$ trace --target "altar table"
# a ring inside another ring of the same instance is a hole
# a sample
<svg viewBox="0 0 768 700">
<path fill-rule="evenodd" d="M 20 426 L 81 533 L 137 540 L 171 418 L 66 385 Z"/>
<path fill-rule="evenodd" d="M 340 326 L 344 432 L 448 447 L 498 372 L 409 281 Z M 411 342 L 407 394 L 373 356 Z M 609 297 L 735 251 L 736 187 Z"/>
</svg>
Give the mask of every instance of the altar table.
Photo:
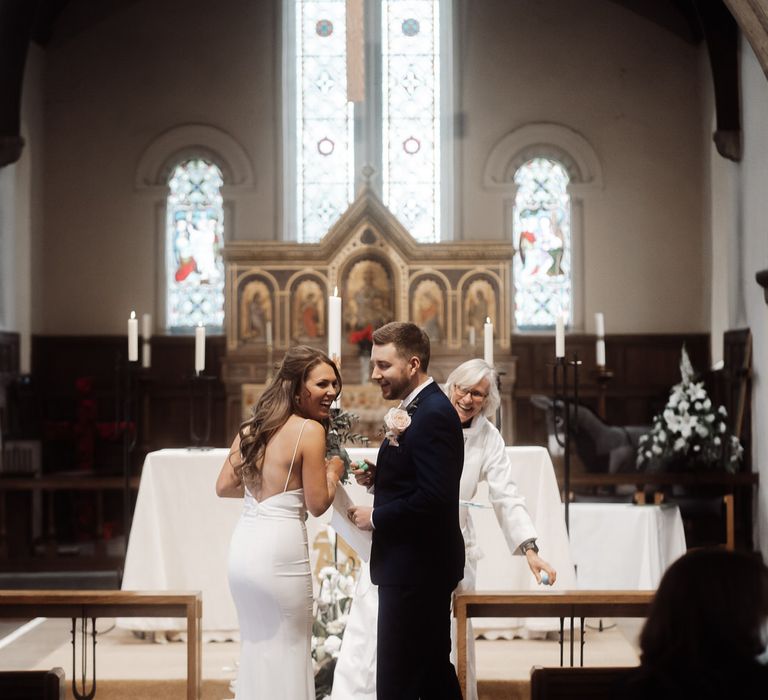
<svg viewBox="0 0 768 700">
<path fill-rule="evenodd" d="M 570 503 L 570 533 L 571 551 L 576 568 L 577 585 L 580 589 L 642 590 L 656 589 L 663 574 L 670 564 L 686 552 L 686 544 L 682 519 L 677 505 L 643 505 L 596 503 Z"/>
<path fill-rule="evenodd" d="M 204 601 L 202 627 L 206 634 L 238 630 L 237 619 L 227 582 L 227 558 L 230 537 L 242 508 L 241 499 L 220 499 L 215 494 L 216 477 L 228 453 L 227 449 L 200 450 L 166 449 L 148 454 L 144 464 L 129 541 L 122 586 L 123 590 L 166 590 L 193 589 L 202 591 Z M 557 588 L 573 589 L 575 581 L 558 489 L 548 451 L 539 447 L 508 447 L 514 478 L 523 496 L 538 532 L 541 553 L 558 571 Z M 488 507 L 472 507 L 479 545 L 486 555 L 478 563 L 477 589 L 536 589 L 536 583 L 522 556 L 511 557 L 492 510 Z M 140 631 L 183 630 L 183 625 L 176 619 L 127 618 L 118 620 L 119 627 Z M 330 519 L 330 511 L 319 518 L 308 517 L 307 525 L 311 557 L 313 540 Z M 357 504 L 372 503 L 372 496 L 353 482 L 345 487 Z M 353 461 L 365 457 L 375 461 L 377 449 L 349 449 Z M 487 486 L 482 484 L 474 501 L 478 506 L 487 505 Z"/>
</svg>

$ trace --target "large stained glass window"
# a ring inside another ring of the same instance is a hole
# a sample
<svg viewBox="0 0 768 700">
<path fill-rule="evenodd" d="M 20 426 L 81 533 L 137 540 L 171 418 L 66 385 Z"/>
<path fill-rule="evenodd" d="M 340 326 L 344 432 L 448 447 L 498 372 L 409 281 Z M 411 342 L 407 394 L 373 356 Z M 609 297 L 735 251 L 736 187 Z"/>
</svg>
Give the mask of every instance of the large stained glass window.
<svg viewBox="0 0 768 700">
<path fill-rule="evenodd" d="M 169 180 L 170 192 L 167 201 L 166 246 L 166 326 L 169 331 L 184 331 L 201 323 L 215 330 L 223 329 L 224 311 L 224 265 L 222 256 L 223 240 L 223 211 L 221 190 L 223 179 L 220 169 L 215 165 L 202 159 L 192 159 L 179 164 L 174 170 Z"/>
<path fill-rule="evenodd" d="M 440 97 L 439 0 L 382 0 L 382 71 L 383 113 L 382 124 L 384 201 L 410 233 L 420 242 L 432 242 L 440 239 Z"/>
<path fill-rule="evenodd" d="M 325 234 L 347 208 L 354 195 L 354 124 L 353 103 L 347 102 L 346 68 L 346 0 L 298 1 L 295 6 L 296 52 L 296 127 L 297 209 L 296 214 L 297 240 L 304 242 L 316 242 Z"/>
<path fill-rule="evenodd" d="M 289 237 L 304 242 L 315 242 L 324 236 L 350 204 L 364 177 L 411 234 L 422 243 L 440 240 L 442 220 L 450 216 L 441 217 L 441 186 L 446 186 L 450 159 L 441 157 L 441 143 L 448 139 L 446 128 L 441 129 L 441 102 L 450 99 L 450 89 L 440 89 L 451 77 L 442 73 L 441 53 L 449 53 L 446 26 L 451 13 L 438 10 L 450 0 L 366 0 L 364 5 L 365 41 L 365 102 L 355 104 L 347 101 L 346 62 L 347 57 L 346 0 L 284 0 L 286 23 L 285 81 L 286 89 L 286 228 Z"/>
<path fill-rule="evenodd" d="M 554 328 L 556 316 L 562 310 L 565 314 L 566 324 L 570 325 L 572 318 L 572 262 L 570 197 L 567 191 L 569 178 L 564 166 L 550 158 L 533 158 L 519 168 L 514 177 L 517 188 L 514 211 L 514 242 L 517 249 L 513 264 L 515 325 L 518 330 L 542 330 Z"/>
</svg>

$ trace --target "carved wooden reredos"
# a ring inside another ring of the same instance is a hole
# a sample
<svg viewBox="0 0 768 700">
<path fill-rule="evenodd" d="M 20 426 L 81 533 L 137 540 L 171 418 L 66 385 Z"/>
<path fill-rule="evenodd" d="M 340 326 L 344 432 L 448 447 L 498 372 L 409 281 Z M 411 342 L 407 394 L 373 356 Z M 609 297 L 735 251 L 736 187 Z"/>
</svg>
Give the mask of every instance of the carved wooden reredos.
<svg viewBox="0 0 768 700">
<path fill-rule="evenodd" d="M 350 334 L 370 324 L 373 328 L 392 320 L 412 321 L 425 328 L 432 341 L 433 365 L 439 366 L 443 357 L 451 368 L 461 360 L 482 355 L 483 326 L 486 316 L 493 320 L 498 361 L 509 361 L 510 333 L 509 289 L 511 281 L 512 243 L 499 241 L 450 242 L 434 244 L 418 244 L 372 192 L 365 190 L 318 244 L 263 241 L 236 241 L 226 245 L 226 319 L 227 355 L 223 375 L 234 399 L 238 384 L 264 382 L 270 360 L 279 361 L 286 348 L 299 342 L 327 349 L 327 299 L 336 286 L 342 299 L 342 370 L 346 382 L 360 382 L 359 349 L 350 339 Z M 275 357 L 268 358 L 267 334 L 271 330 Z M 469 346 L 470 326 L 475 328 L 476 347 Z"/>
</svg>

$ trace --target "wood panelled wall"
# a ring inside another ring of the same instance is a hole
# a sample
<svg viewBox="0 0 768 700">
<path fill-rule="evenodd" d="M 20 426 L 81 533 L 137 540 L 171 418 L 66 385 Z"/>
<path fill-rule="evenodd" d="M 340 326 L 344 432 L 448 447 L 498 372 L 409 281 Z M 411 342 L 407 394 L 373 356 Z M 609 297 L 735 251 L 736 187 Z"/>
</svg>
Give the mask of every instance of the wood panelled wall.
<svg viewBox="0 0 768 700">
<path fill-rule="evenodd" d="M 48 437 L 48 442 L 58 442 L 60 449 L 46 449 L 44 470 L 48 472 L 75 468 L 66 461 L 71 458 L 63 447 L 67 439 L 66 424 L 77 421 L 78 397 L 74 382 L 80 377 L 92 377 L 98 422 L 115 420 L 116 367 L 125 360 L 125 337 L 89 336 L 38 336 L 33 339 L 33 392 L 37 425 L 32 427 L 36 437 Z M 613 424 L 647 424 L 666 401 L 670 387 L 680 380 L 679 363 L 681 346 L 685 343 L 695 369 L 701 371 L 709 367 L 709 339 L 707 334 L 647 334 L 641 335 L 611 335 L 606 338 L 607 367 L 614 373 L 606 392 L 607 421 Z M 181 447 L 190 445 L 190 377 L 193 373 L 194 341 L 191 337 L 157 336 L 152 338 L 152 368 L 137 370 L 137 384 L 141 401 L 139 444 L 133 459 L 139 464 L 147 451 L 169 447 Z M 514 393 L 515 444 L 547 444 L 545 414 L 532 405 L 530 399 L 534 394 L 552 395 L 552 367 L 554 343 L 551 335 L 513 336 L 511 353 L 517 357 L 517 377 Z M 595 374 L 595 336 L 571 333 L 565 340 L 568 359 L 576 352 L 583 363 L 580 372 L 580 399 L 588 405 L 597 407 L 598 389 Z M 213 384 L 213 411 L 210 445 L 227 446 L 233 436 L 226 434 L 224 387 L 218 379 Z M 220 378 L 220 367 L 225 351 L 224 337 L 208 337 L 206 343 L 206 373 Z M 114 470 L 114 465 L 105 464 L 100 467 Z"/>
<path fill-rule="evenodd" d="M 73 441 L 72 428 L 81 420 L 82 398 L 76 387 L 78 378 L 92 378 L 91 397 L 95 402 L 95 421 L 108 432 L 109 427 L 104 424 L 115 420 L 118 411 L 117 396 L 127 353 L 127 345 L 125 336 L 35 336 L 32 345 L 32 396 L 26 399 L 35 403 L 35 424 L 30 432 L 44 439 L 44 472 L 75 470 L 73 449 L 67 447 Z M 194 369 L 194 338 L 189 336 L 154 336 L 151 341 L 152 367 L 145 369 L 139 366 L 134 369 L 134 395 L 139 399 L 131 414 L 139 427 L 138 442 L 133 454 L 134 467 L 139 468 L 147 452 L 158 449 L 190 446 L 191 442 L 190 427 L 190 384 Z M 224 388 L 220 381 L 222 359 L 225 351 L 224 336 L 207 336 L 206 341 L 206 358 L 204 374 L 213 376 L 210 445 L 224 446 L 230 438 L 224 434 L 225 410 Z M 97 437 L 95 471 L 118 472 L 121 464 L 121 447 L 113 440 Z M 202 421 L 198 412 L 198 428 L 201 433 Z M 25 414 L 33 413 L 26 405 Z M 198 411 L 202 404 L 198 399 Z"/>
</svg>

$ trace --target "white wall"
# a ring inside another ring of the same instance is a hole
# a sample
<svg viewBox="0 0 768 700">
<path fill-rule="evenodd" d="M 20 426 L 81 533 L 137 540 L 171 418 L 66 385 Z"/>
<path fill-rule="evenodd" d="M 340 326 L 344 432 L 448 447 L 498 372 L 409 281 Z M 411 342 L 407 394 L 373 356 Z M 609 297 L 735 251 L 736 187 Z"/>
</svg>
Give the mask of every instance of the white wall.
<svg viewBox="0 0 768 700">
<path fill-rule="evenodd" d="M 744 156 L 740 169 L 740 197 L 736 219 L 739 245 L 739 285 L 734 291 L 736 298 L 731 300 L 732 323 L 741 325 L 742 320 L 752 329 L 753 337 L 753 462 L 760 475 L 761 485 L 758 495 L 756 525 L 758 544 L 764 556 L 768 557 L 768 454 L 768 438 L 765 427 L 768 422 L 768 307 L 765 302 L 762 290 L 755 281 L 755 272 L 768 268 L 768 82 L 750 46 L 744 40 L 741 52 L 741 74 L 743 101 Z"/>
<path fill-rule="evenodd" d="M 704 283 L 702 204 L 704 155 L 701 139 L 702 101 L 701 47 L 695 47 L 628 10 L 606 0 L 583 0 L 577 3 L 558 0 L 470 1 L 460 60 L 464 138 L 462 144 L 463 238 L 501 238 L 508 235 L 498 194 L 482 189 L 482 172 L 488 152 L 507 132 L 529 122 L 556 122 L 575 129 L 592 145 L 602 164 L 605 190 L 584 207 L 584 263 L 586 271 L 583 315 L 591 326 L 594 311 L 604 311 L 609 332 L 706 332 L 709 322 Z"/>
</svg>

